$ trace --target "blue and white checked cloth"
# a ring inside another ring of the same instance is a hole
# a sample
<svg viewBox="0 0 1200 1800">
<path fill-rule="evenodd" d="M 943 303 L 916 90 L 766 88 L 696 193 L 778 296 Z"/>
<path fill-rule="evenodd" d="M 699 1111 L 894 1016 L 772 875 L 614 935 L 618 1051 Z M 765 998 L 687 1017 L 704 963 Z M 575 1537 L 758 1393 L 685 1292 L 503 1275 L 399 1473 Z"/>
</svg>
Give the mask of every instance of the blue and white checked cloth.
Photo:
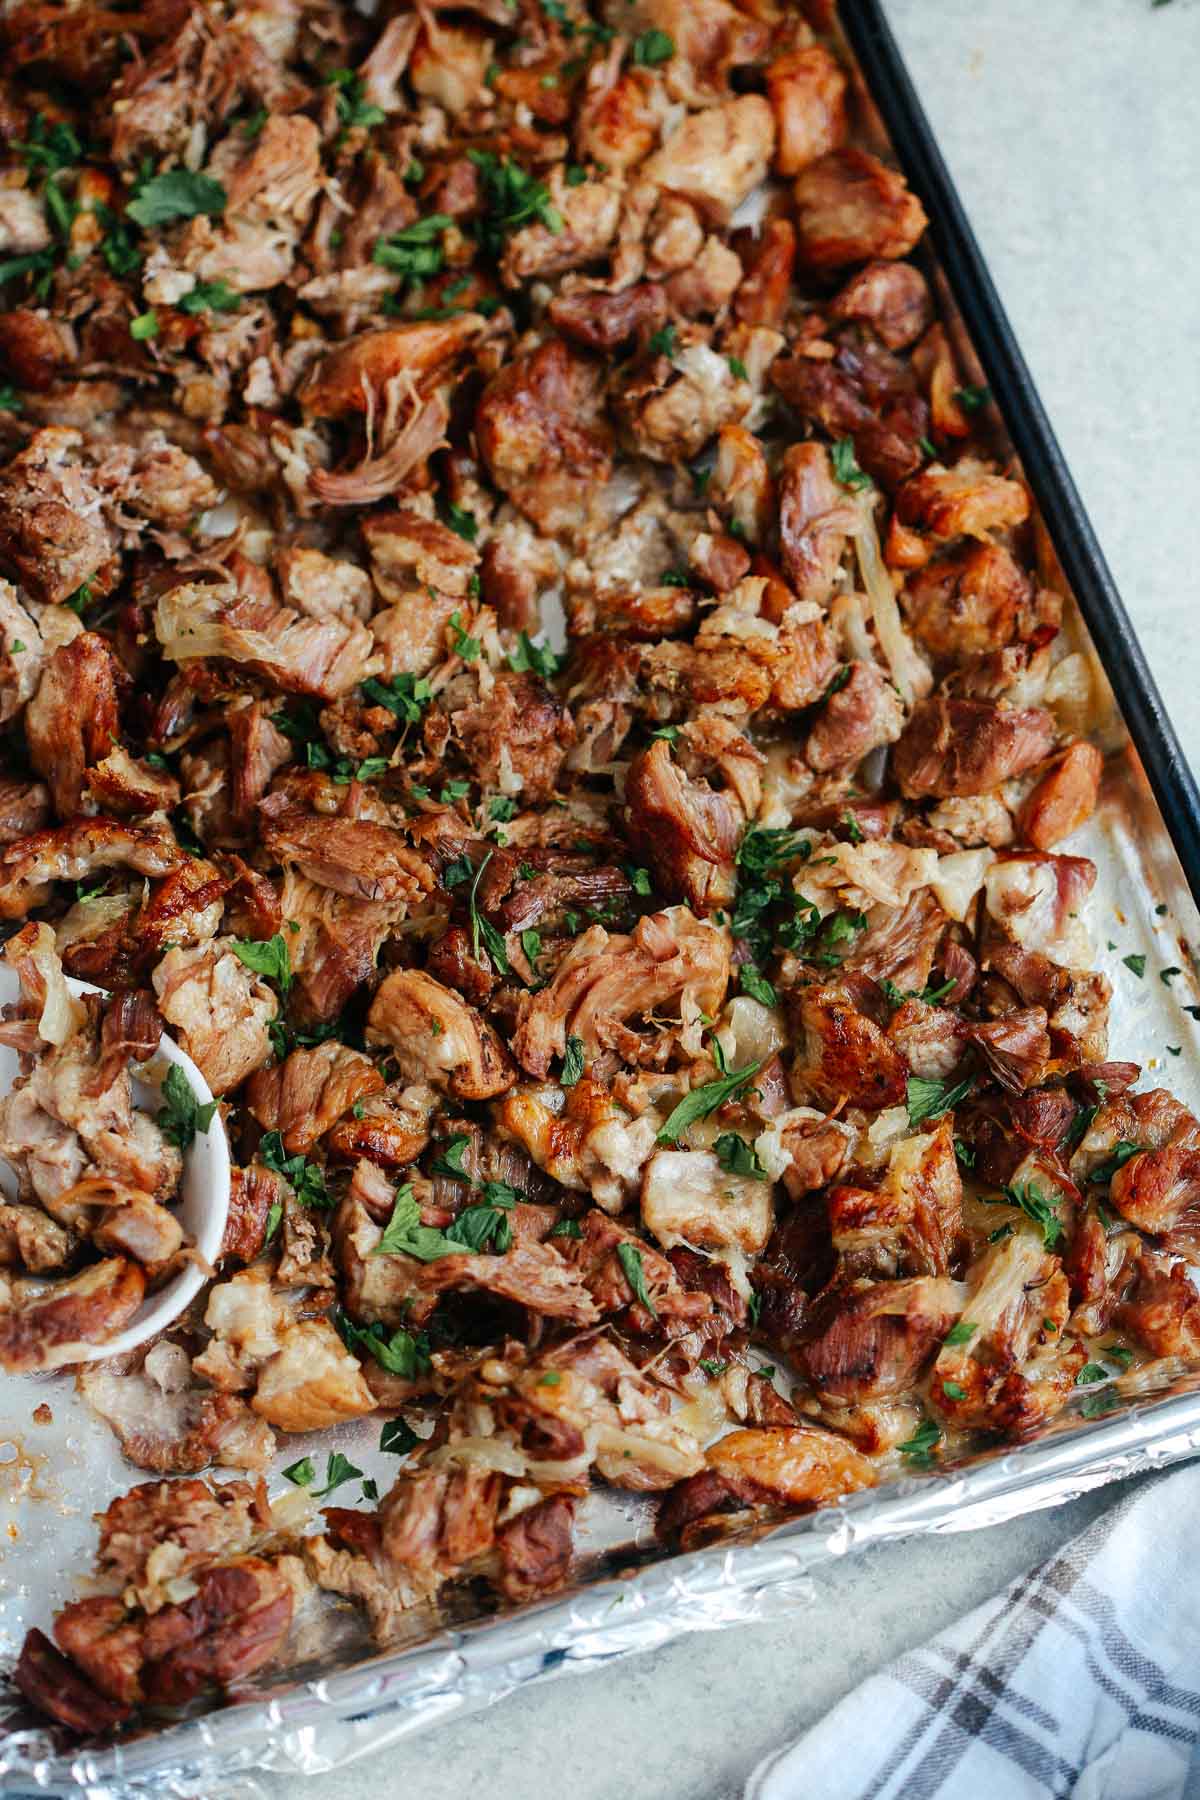
<svg viewBox="0 0 1200 1800">
<path fill-rule="evenodd" d="M 1200 1800 L 1200 1467 L 1192 1466 L 1139 1489 L 1050 1559 L 919 1650 L 902 1657 L 846 1697 L 818 1726 L 759 1765 L 746 1788 L 746 1800 L 1042 1800 Z"/>
</svg>

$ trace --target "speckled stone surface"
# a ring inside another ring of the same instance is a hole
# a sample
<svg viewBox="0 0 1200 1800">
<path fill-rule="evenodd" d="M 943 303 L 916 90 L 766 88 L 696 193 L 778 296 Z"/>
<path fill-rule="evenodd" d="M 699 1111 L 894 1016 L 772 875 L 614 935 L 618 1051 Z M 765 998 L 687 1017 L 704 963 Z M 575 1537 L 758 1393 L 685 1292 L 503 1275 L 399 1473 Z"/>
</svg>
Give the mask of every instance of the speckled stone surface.
<svg viewBox="0 0 1200 1800">
<path fill-rule="evenodd" d="M 1189 758 L 1200 765 L 1200 639 L 1196 541 L 1200 499 L 1200 131 L 1194 87 L 1200 48 L 1199 0 L 900 0 L 890 0 L 889 13 Z M 561 1800 L 733 1800 L 758 1757 L 814 1720 L 875 1667 L 928 1636 L 1044 1556 L 1109 1504 L 1112 1491 L 990 1530 L 891 1547 L 834 1570 L 811 1603 L 781 1622 L 694 1638 L 588 1676 L 550 1683 L 334 1774 L 308 1779 L 259 1777 L 271 1800 L 361 1800 L 361 1796 L 419 1794 L 422 1800 Z"/>
</svg>

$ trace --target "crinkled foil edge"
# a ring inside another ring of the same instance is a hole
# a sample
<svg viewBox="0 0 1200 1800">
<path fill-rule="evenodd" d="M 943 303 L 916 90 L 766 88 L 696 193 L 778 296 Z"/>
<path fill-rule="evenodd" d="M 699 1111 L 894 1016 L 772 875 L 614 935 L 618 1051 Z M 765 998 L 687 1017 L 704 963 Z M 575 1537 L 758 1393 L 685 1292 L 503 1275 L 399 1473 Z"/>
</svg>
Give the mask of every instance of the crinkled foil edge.
<svg viewBox="0 0 1200 1800">
<path fill-rule="evenodd" d="M 810 1599 L 823 1567 L 877 1544 L 910 1536 L 978 1529 L 1067 1501 L 1104 1484 L 1166 1467 L 1200 1451 L 1200 1392 L 1141 1405 L 942 1475 L 906 1479 L 781 1526 L 757 1542 L 703 1550 L 655 1564 L 514 1615 L 443 1633 L 430 1643 L 187 1722 L 123 1746 L 63 1756 L 42 1731 L 14 1732 L 0 1747 L 0 1791 L 13 1796 L 84 1795 L 89 1800 L 137 1800 L 147 1795 L 250 1800 L 259 1792 L 252 1770 L 308 1775 L 330 1772 L 437 1723 L 491 1705 L 523 1686 L 659 1647 L 682 1635 L 771 1618 Z"/>
</svg>

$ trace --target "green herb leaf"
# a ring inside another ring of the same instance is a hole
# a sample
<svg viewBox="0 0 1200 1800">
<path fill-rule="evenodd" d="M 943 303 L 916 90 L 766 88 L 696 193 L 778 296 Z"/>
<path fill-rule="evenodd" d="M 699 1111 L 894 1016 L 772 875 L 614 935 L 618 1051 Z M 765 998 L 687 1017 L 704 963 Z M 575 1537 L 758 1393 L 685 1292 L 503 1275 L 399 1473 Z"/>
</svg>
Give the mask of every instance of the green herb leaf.
<svg viewBox="0 0 1200 1800">
<path fill-rule="evenodd" d="M 466 153 L 481 175 L 486 213 L 475 229 L 481 249 L 495 261 L 502 255 L 508 235 L 537 221 L 554 235 L 563 231 L 563 218 L 552 203 L 548 188 L 519 165 L 490 151 L 471 149 Z"/>
<path fill-rule="evenodd" d="M 285 1149 L 281 1133 L 276 1130 L 265 1133 L 259 1144 L 259 1154 L 265 1166 L 282 1175 L 291 1185 L 301 1205 L 320 1209 L 332 1207 L 336 1201 L 328 1191 L 322 1170 L 299 1153 L 289 1156 Z"/>
<path fill-rule="evenodd" d="M 41 111 L 34 115 L 28 141 L 13 141 L 11 148 L 18 153 L 31 173 L 55 174 L 64 169 L 77 167 L 83 159 L 85 149 L 72 127 L 64 121 L 49 122 Z"/>
<path fill-rule="evenodd" d="M 302 1488 L 308 1488 L 315 1479 L 315 1469 L 311 1457 L 306 1456 L 283 1470 L 282 1474 L 285 1479 Z"/>
<path fill-rule="evenodd" d="M 978 1330 L 977 1325 L 962 1318 L 953 1325 L 943 1341 L 945 1346 L 953 1347 L 968 1343 Z"/>
<path fill-rule="evenodd" d="M 673 358 L 676 353 L 676 327 L 672 323 L 653 332 L 648 341 L 648 350 L 651 355 Z"/>
<path fill-rule="evenodd" d="M 942 1437 L 942 1429 L 931 1419 L 925 1419 L 909 1439 L 897 1446 L 903 1456 L 912 1468 L 927 1469 L 934 1465 L 934 1451 Z"/>
<path fill-rule="evenodd" d="M 1123 965 L 1129 969 L 1139 980 L 1144 977 L 1147 958 L 1145 954 L 1135 953 L 1122 958 Z"/>
<path fill-rule="evenodd" d="M 1075 1386 L 1088 1386 L 1108 1379 L 1108 1372 L 1102 1365 L 1089 1361 L 1079 1372 L 1075 1382 Z"/>
<path fill-rule="evenodd" d="M 974 1088 L 974 1076 L 969 1076 L 953 1086 L 939 1080 L 910 1076 L 907 1082 L 906 1099 L 910 1126 L 914 1128 L 925 1121 L 933 1119 L 954 1108 Z"/>
<path fill-rule="evenodd" d="M 777 994 L 772 984 L 765 978 L 754 964 L 746 963 L 739 967 L 739 978 L 742 991 L 766 1007 L 774 1007 L 777 1002 Z"/>
<path fill-rule="evenodd" d="M 352 1464 L 341 1452 L 333 1452 L 328 1456 L 325 1483 L 322 1489 L 316 1491 L 314 1497 L 323 1498 L 334 1491 L 348 1480 L 361 1477 L 363 1472 Z"/>
<path fill-rule="evenodd" d="M 711 1377 L 717 1377 L 727 1371 L 730 1366 L 729 1361 L 713 1358 L 700 1359 L 698 1367 Z"/>
<path fill-rule="evenodd" d="M 233 940 L 234 953 L 243 964 L 254 972 L 275 983 L 283 997 L 288 994 L 293 980 L 288 943 L 280 932 L 268 940 Z"/>
<path fill-rule="evenodd" d="M 565 661 L 548 644 L 538 644 L 532 641 L 526 631 L 519 633 L 518 646 L 506 659 L 511 670 L 518 673 L 532 671 L 546 680 L 554 679 Z"/>
<path fill-rule="evenodd" d="M 133 318 L 130 322 L 129 330 L 131 338 L 136 341 L 145 341 L 157 337 L 159 330 L 159 321 L 156 313 L 152 309 Z"/>
<path fill-rule="evenodd" d="M 574 1035 L 567 1036 L 562 1069 L 559 1078 L 560 1085 L 565 1088 L 572 1088 L 583 1075 L 585 1064 L 585 1047 L 582 1039 Z"/>
<path fill-rule="evenodd" d="M 560 1237 L 578 1240 L 583 1238 L 583 1229 L 577 1220 L 568 1218 L 561 1220 L 552 1227 L 548 1235 L 551 1239 Z"/>
<path fill-rule="evenodd" d="M 1118 1140 L 1109 1159 L 1095 1168 L 1088 1177 L 1088 1183 L 1102 1185 L 1110 1183 L 1114 1175 L 1132 1158 L 1143 1151 L 1146 1147 L 1136 1142 L 1128 1140 Z"/>
<path fill-rule="evenodd" d="M 412 1380 L 428 1372 L 430 1366 L 429 1341 L 426 1333 L 412 1334 L 401 1327 L 389 1336 L 381 1323 L 375 1322 L 364 1328 L 355 1324 L 343 1310 L 335 1314 L 335 1325 L 348 1348 L 355 1352 L 366 1351 L 387 1371 L 404 1379 Z"/>
<path fill-rule="evenodd" d="M 765 1181 L 769 1179 L 768 1173 L 760 1160 L 754 1147 L 738 1134 L 733 1132 L 720 1135 L 715 1141 L 714 1148 L 721 1168 L 728 1172 Z"/>
<path fill-rule="evenodd" d="M 425 707 L 432 697 L 432 688 L 427 678 L 407 673 L 394 676 L 386 683 L 376 678 L 370 678 L 361 685 L 360 691 L 364 699 L 372 705 L 383 707 L 405 723 L 418 723 Z"/>
<path fill-rule="evenodd" d="M 641 1249 L 629 1241 L 622 1241 L 617 1247 L 617 1255 L 626 1280 L 635 1298 L 653 1317 L 657 1317 L 657 1310 L 647 1290 Z"/>
<path fill-rule="evenodd" d="M 448 1236 L 436 1228 L 424 1226 L 420 1218 L 420 1208 L 414 1197 L 413 1187 L 410 1181 L 397 1190 L 391 1215 L 379 1243 L 371 1254 L 376 1256 L 404 1254 L 422 1262 L 432 1262 L 444 1256 L 462 1252 L 463 1244 L 450 1242 Z"/>
<path fill-rule="evenodd" d="M 264 1238 L 264 1245 L 272 1240 L 280 1226 L 283 1215 L 283 1205 L 276 1200 L 269 1205 Z"/>
<path fill-rule="evenodd" d="M 158 1126 L 168 1140 L 183 1152 L 190 1148 L 197 1133 L 208 1130 L 217 1111 L 218 1101 L 199 1102 L 179 1064 L 172 1063 L 163 1081 L 161 1090 L 164 1103 L 157 1115 Z"/>
<path fill-rule="evenodd" d="M 637 36 L 632 43 L 632 61 L 636 66 L 657 67 L 672 59 L 676 53 L 676 46 L 672 37 L 663 30 L 651 29 Z"/>
<path fill-rule="evenodd" d="M 1000 1196 L 988 1197 L 988 1204 L 1005 1204 L 1019 1208 L 1041 1229 L 1044 1249 L 1053 1250 L 1063 1235 L 1064 1227 L 1055 1205 L 1043 1195 L 1035 1181 L 1028 1180 L 1024 1182 L 1013 1182 L 1003 1188 Z"/>
<path fill-rule="evenodd" d="M 847 436 L 834 443 L 831 450 L 831 460 L 834 477 L 844 486 L 852 490 L 864 489 L 872 485 L 871 477 L 860 468 L 856 459 L 853 439 Z"/>
<path fill-rule="evenodd" d="M 744 1090 L 762 1066 L 763 1058 L 753 1063 L 692 1090 L 674 1108 L 657 1135 L 658 1144 L 677 1143 L 684 1132 L 698 1120 L 708 1116 Z"/>
<path fill-rule="evenodd" d="M 942 1382 L 942 1391 L 947 1398 L 957 1401 L 965 1400 L 967 1396 L 966 1390 L 957 1382 L 947 1380 Z"/>
<path fill-rule="evenodd" d="M 974 385 L 961 388 L 955 392 L 954 398 L 963 410 L 972 412 L 982 409 L 991 401 L 990 389 L 984 385 Z"/>
<path fill-rule="evenodd" d="M 379 1446 L 381 1452 L 400 1456 L 407 1455 L 423 1441 L 402 1415 L 385 1422 L 381 1431 Z"/>
<path fill-rule="evenodd" d="M 200 283 L 188 293 L 182 296 L 177 303 L 178 309 L 189 315 L 195 315 L 207 311 L 225 312 L 237 310 L 241 303 L 242 295 L 234 290 L 222 279 L 214 282 Z"/>
<path fill-rule="evenodd" d="M 479 865 L 472 884 L 469 900 L 469 910 L 473 954 L 478 960 L 482 944 L 499 975 L 506 975 L 511 971 L 502 935 L 478 910 L 476 898 L 480 880 L 494 853 L 490 849 Z"/>
<path fill-rule="evenodd" d="M 225 210 L 227 198 L 225 189 L 218 181 L 201 173 L 179 168 L 152 177 L 138 188 L 136 195 L 126 208 L 126 214 L 144 229 L 152 229 L 175 220 L 200 216 L 220 216 Z"/>
</svg>

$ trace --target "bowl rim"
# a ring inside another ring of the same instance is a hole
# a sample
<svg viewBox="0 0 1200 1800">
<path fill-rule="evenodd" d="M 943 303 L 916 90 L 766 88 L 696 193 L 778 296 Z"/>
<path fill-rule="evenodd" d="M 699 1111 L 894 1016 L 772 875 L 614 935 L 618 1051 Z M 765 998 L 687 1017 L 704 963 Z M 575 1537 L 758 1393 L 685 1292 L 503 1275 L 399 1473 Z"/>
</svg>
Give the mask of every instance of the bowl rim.
<svg viewBox="0 0 1200 1800">
<path fill-rule="evenodd" d="M 203 1142 L 211 1167 L 200 1230 L 194 1235 L 193 1248 L 204 1261 L 189 1260 L 167 1283 L 145 1298 L 131 1322 L 120 1332 L 96 1344 L 71 1344 L 67 1359 L 42 1365 L 49 1370 L 109 1359 L 128 1353 L 163 1331 L 185 1310 L 211 1278 L 224 1236 L 231 1198 L 231 1160 L 227 1136 L 219 1107 L 184 1155 L 184 1168 Z M 159 1047 L 143 1069 L 131 1068 L 132 1080 L 159 1086 L 148 1074 L 158 1062 L 180 1066 L 201 1105 L 216 1099 L 199 1068 L 164 1027 Z M 95 993 L 111 999 L 111 990 L 71 977 L 64 978 L 73 995 Z M 0 979 L 11 970 L 0 964 Z"/>
</svg>

